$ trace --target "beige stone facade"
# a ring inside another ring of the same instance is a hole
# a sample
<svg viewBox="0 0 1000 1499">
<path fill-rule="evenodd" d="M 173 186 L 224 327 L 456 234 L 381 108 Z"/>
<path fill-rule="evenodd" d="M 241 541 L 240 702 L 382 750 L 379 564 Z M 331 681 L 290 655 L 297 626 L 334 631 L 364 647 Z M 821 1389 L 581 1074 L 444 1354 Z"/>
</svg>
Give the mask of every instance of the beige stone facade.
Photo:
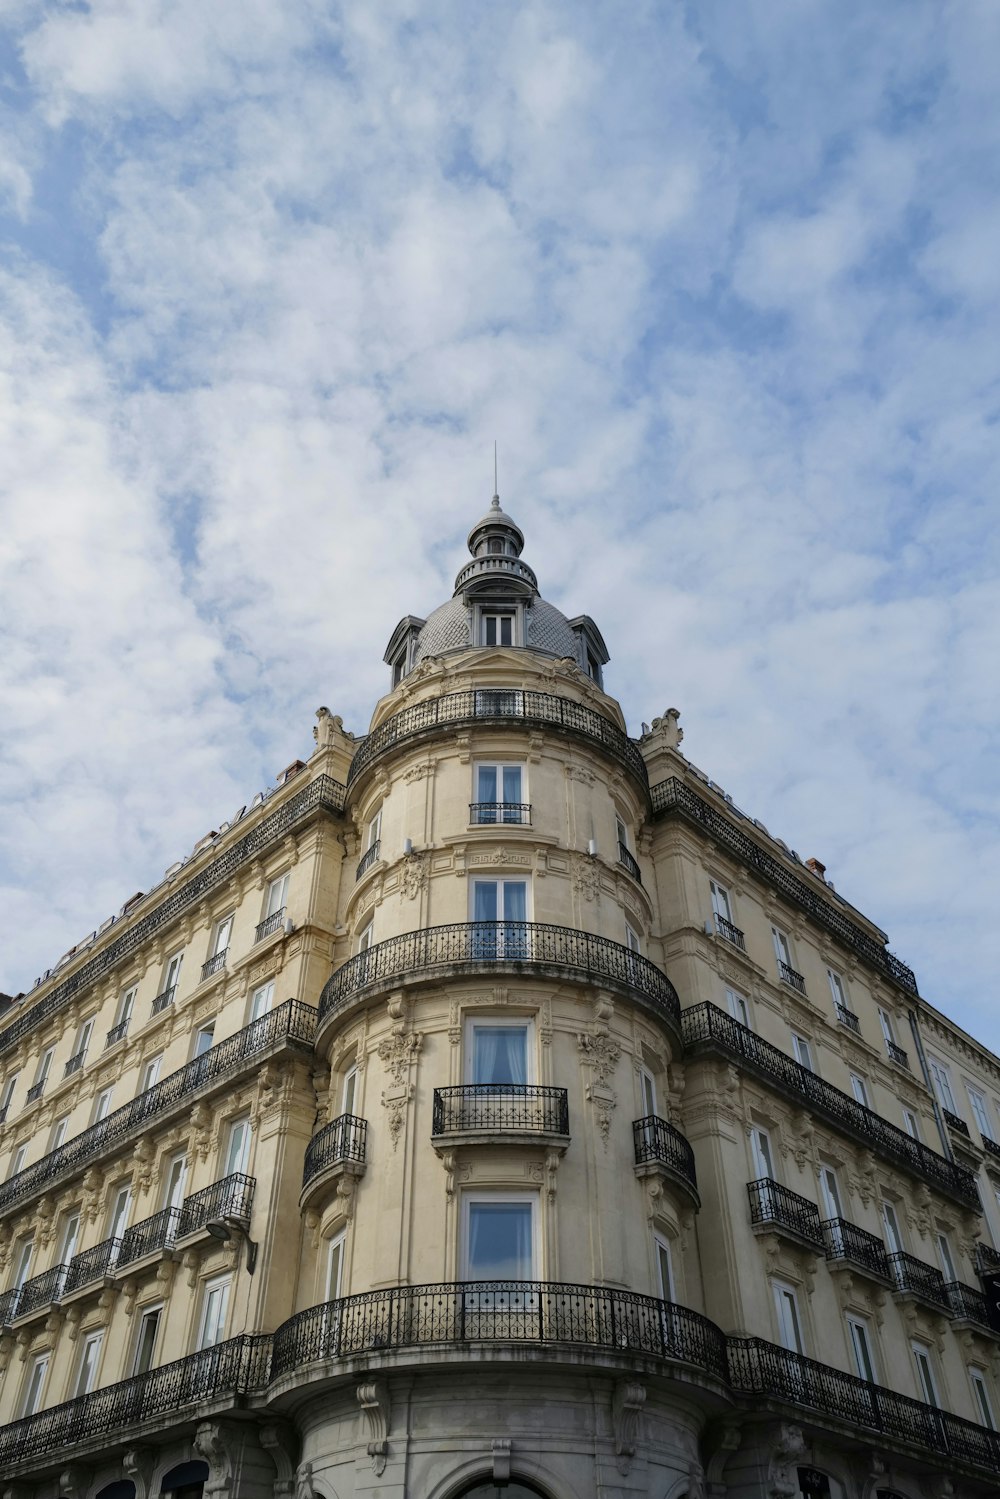
<svg viewBox="0 0 1000 1499">
<path fill-rule="evenodd" d="M 454 599 L 427 620 L 403 619 L 386 654 L 393 684 L 361 739 L 321 708 L 312 752 L 58 965 L 0 1017 L 0 1468 L 7 1493 L 47 1499 L 146 1499 L 153 1495 L 421 1496 L 508 1495 L 878 1499 L 996 1493 L 999 1335 L 990 1277 L 1000 1261 L 1000 1063 L 927 1003 L 877 927 L 686 760 L 673 709 L 634 741 L 601 681 L 607 654 L 593 620 L 567 620 L 539 598 L 517 527 L 495 506 L 473 531 Z"/>
</svg>

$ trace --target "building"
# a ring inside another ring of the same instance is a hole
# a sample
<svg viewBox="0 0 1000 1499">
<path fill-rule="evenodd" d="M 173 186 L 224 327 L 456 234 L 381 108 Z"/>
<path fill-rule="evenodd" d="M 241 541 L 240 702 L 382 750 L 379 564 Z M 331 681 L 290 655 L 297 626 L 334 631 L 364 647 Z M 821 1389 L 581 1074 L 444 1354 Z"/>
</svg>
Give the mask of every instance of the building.
<svg viewBox="0 0 1000 1499">
<path fill-rule="evenodd" d="M 313 750 L 66 956 L 0 1016 L 0 1466 L 9 1499 L 191 1499 L 198 1497 L 558 1498 L 933 1499 L 997 1494 L 1000 1332 L 991 1273 L 1000 1267 L 1000 1064 L 926 1001 L 876 925 L 685 758 L 672 708 L 634 741 L 603 682 L 608 650 L 590 617 L 568 618 L 540 598 L 519 529 L 495 502 L 472 532 L 453 598 L 425 619 L 403 618 L 386 651 L 390 687 L 361 739 L 320 708 Z"/>
</svg>

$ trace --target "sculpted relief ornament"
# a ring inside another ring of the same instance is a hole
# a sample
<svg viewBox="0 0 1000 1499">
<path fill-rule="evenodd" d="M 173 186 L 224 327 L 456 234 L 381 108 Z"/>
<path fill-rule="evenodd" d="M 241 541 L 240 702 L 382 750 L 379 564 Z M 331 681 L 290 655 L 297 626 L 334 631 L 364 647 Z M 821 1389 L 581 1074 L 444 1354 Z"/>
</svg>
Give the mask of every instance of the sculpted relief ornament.
<svg viewBox="0 0 1000 1499">
<path fill-rule="evenodd" d="M 388 1127 L 394 1153 L 397 1149 L 404 1122 L 406 1107 L 413 1090 L 408 1080 L 411 1063 L 415 1063 L 422 1043 L 422 1034 L 418 1032 L 406 1033 L 402 1023 L 396 1022 L 389 1037 L 385 1037 L 377 1044 L 376 1053 L 385 1065 L 391 1084 L 382 1092 L 382 1103 L 387 1113 Z M 390 1014 L 399 1013 L 400 1006 L 397 998 L 389 1000 Z"/>
</svg>

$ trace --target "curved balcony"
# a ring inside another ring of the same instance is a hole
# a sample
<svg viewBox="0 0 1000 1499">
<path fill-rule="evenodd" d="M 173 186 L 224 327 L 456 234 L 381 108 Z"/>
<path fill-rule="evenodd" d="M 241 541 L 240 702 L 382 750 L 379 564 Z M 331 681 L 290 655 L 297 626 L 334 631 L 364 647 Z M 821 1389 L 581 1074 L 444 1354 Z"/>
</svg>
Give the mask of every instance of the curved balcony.
<svg viewBox="0 0 1000 1499">
<path fill-rule="evenodd" d="M 364 876 L 380 857 L 380 849 L 381 843 L 380 839 L 376 839 L 369 847 L 357 865 L 354 878 L 356 883 Z"/>
<path fill-rule="evenodd" d="M 637 860 L 624 843 L 618 842 L 618 862 L 638 883 L 642 883 L 641 870 Z"/>
<path fill-rule="evenodd" d="M 347 1297 L 300 1312 L 275 1332 L 271 1372 L 272 1381 L 309 1363 L 399 1349 L 451 1344 L 566 1345 L 645 1355 L 689 1365 L 724 1381 L 727 1373 L 726 1339 L 713 1322 L 688 1308 L 630 1292 L 594 1286 L 527 1281 L 484 1281 L 394 1288 Z"/>
<path fill-rule="evenodd" d="M 346 1174 L 358 1177 L 365 1172 L 367 1148 L 367 1120 L 350 1114 L 344 1114 L 329 1123 L 311 1138 L 305 1152 L 300 1206 L 304 1208 L 314 1204 L 325 1184 Z"/>
<path fill-rule="evenodd" d="M 662 1170 L 676 1182 L 693 1200 L 696 1206 L 700 1205 L 693 1149 L 687 1139 L 668 1121 L 653 1114 L 633 1121 L 634 1157 L 637 1174 L 644 1175 L 649 1170 Z"/>
<path fill-rule="evenodd" d="M 425 982 L 439 976 L 500 971 L 534 977 L 567 978 L 612 989 L 642 1002 L 679 1034 L 680 1002 L 671 982 L 654 963 L 623 945 L 592 934 L 565 927 L 529 922 L 472 922 L 437 926 L 403 934 L 372 946 L 347 961 L 331 976 L 320 995 L 319 1024 L 326 1023 L 360 996 L 396 985 Z"/>
<path fill-rule="evenodd" d="M 621 764 L 637 781 L 648 796 L 648 778 L 644 760 L 635 742 L 614 722 L 575 700 L 539 692 L 516 689 L 484 688 L 446 695 L 416 703 L 385 720 L 362 741 L 350 765 L 348 787 L 362 771 L 399 746 L 444 733 L 449 736 L 462 725 L 518 725 L 525 728 L 553 730 L 597 747 Z"/>
<path fill-rule="evenodd" d="M 555 1087 L 502 1084 L 472 1084 L 433 1090 L 432 1133 L 434 1137 L 476 1139 L 495 1138 L 501 1143 L 513 1138 L 569 1137 L 569 1126 L 567 1089 Z"/>
</svg>

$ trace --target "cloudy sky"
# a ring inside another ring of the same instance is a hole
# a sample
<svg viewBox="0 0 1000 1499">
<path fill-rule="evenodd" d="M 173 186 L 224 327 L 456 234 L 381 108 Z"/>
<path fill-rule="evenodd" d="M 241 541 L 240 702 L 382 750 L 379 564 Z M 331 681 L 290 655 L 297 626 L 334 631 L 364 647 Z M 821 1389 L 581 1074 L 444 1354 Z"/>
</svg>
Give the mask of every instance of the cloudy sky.
<svg viewBox="0 0 1000 1499">
<path fill-rule="evenodd" d="M 15 993 L 295 757 L 309 753 L 314 709 L 322 702 L 360 731 L 386 681 L 381 652 L 400 613 L 424 613 L 449 595 L 469 524 L 489 502 L 493 438 L 500 440 L 502 500 L 528 533 L 527 554 L 549 599 L 599 620 L 613 657 L 608 679 L 633 729 L 673 704 L 681 710 L 689 756 L 803 855 L 821 857 L 840 890 L 884 927 L 929 997 L 999 1048 L 998 590 L 1000 7 L 991 0 L 714 0 L 714 4 L 395 0 L 0 0 L 0 988 Z"/>
</svg>

